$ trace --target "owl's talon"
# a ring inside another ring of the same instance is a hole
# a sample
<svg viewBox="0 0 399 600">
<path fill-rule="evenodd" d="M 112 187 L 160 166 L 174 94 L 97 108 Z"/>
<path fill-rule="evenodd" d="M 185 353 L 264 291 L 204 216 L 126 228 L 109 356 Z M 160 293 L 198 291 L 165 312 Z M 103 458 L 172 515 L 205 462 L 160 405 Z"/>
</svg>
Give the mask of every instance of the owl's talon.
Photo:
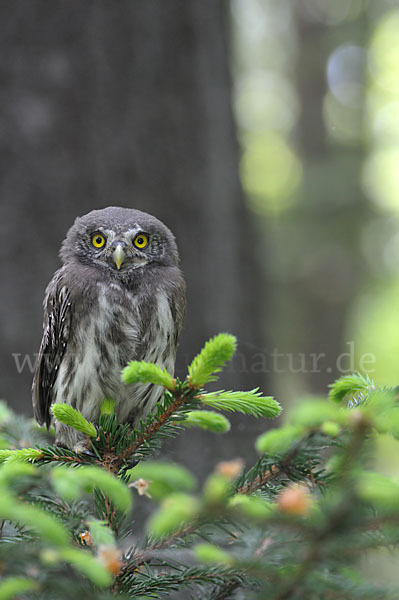
<svg viewBox="0 0 399 600">
<path fill-rule="evenodd" d="M 81 455 L 82 455 L 88 458 L 95 459 L 99 458 L 93 453 L 87 450 L 83 450 L 77 453 Z"/>
<path fill-rule="evenodd" d="M 75 453 L 79 455 L 83 455 L 92 458 L 97 458 L 97 456 L 88 450 L 87 444 L 91 442 L 83 441 L 81 441 L 76 444 L 75 445 L 73 449 Z"/>
<path fill-rule="evenodd" d="M 139 459 L 136 459 L 129 461 L 122 467 L 120 471 L 123 476 L 128 470 L 129 470 L 135 467 L 140 461 Z"/>
</svg>

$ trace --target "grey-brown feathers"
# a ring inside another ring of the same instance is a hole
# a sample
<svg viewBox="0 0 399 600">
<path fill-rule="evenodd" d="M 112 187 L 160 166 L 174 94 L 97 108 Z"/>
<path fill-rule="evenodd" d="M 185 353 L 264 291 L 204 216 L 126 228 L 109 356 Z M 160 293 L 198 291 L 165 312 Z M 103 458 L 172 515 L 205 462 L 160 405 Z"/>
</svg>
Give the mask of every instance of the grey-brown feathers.
<svg viewBox="0 0 399 600">
<path fill-rule="evenodd" d="M 103 210 L 94 211 L 76 220 L 63 243 L 60 255 L 64 264 L 55 274 L 46 291 L 44 333 L 33 383 L 33 404 L 35 416 L 39 423 L 49 424 L 51 420 L 50 406 L 52 402 L 66 402 L 79 409 L 86 418 L 94 421 L 98 419 L 100 405 L 104 398 L 113 397 L 120 420 L 134 424 L 147 415 L 161 397 L 161 388 L 148 385 L 125 386 L 120 379 L 121 370 L 129 360 L 146 360 L 159 364 L 173 374 L 177 345 L 185 310 L 185 284 L 178 266 L 178 254 L 174 237 L 167 227 L 152 216 L 135 210 L 111 207 Z M 73 449 L 78 441 L 76 433 L 68 427 L 56 424 L 57 442 Z M 94 244 L 103 243 L 101 237 L 105 239 L 103 246 L 98 249 Z M 93 240 L 96 232 L 100 237 Z"/>
</svg>

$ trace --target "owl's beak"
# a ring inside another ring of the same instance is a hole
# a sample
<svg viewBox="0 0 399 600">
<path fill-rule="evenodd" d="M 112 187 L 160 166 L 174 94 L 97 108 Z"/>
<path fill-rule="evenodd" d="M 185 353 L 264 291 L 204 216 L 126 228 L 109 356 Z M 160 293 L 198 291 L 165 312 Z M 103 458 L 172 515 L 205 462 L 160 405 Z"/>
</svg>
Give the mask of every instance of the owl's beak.
<svg viewBox="0 0 399 600">
<path fill-rule="evenodd" d="M 116 248 L 113 253 L 112 256 L 118 270 L 120 269 L 122 264 L 124 261 L 126 256 L 122 246 L 122 244 L 117 244 Z"/>
</svg>

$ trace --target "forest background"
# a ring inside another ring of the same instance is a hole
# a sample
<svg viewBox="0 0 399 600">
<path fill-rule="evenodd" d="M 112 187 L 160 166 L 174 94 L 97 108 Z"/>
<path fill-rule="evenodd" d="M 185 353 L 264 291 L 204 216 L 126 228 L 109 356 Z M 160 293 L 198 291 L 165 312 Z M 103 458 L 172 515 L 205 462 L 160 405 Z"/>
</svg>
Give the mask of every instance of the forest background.
<svg viewBox="0 0 399 600">
<path fill-rule="evenodd" d="M 399 12 L 395 0 L 232 0 L 228 2 L 209 0 L 130 0 L 115 4 L 106 0 L 50 2 L 21 0 L 1 4 L 0 181 L 0 265 L 1 299 L 0 395 L 16 410 L 29 415 L 32 369 L 40 341 L 44 288 L 59 264 L 58 249 L 75 216 L 112 204 L 133 207 L 155 214 L 175 232 L 188 288 L 188 309 L 177 369 L 178 374 L 208 338 L 222 330 L 236 335 L 240 344 L 233 367 L 224 374 L 220 387 L 252 389 L 257 386 L 278 398 L 286 410 L 309 394 L 325 395 L 327 385 L 344 372 L 360 369 L 381 384 L 396 385 L 398 352 L 397 315 L 398 188 L 394 170 L 399 154 L 398 132 Z M 218 460 L 236 455 L 253 460 L 253 439 L 262 431 L 256 420 L 235 418 L 231 432 L 216 440 L 205 432 L 189 431 L 165 450 L 201 476 Z M 397 469 L 398 446 L 390 438 L 382 439 L 377 462 L 382 473 L 391 474 Z M 388 561 L 374 567 L 380 576 L 394 576 Z"/>
</svg>

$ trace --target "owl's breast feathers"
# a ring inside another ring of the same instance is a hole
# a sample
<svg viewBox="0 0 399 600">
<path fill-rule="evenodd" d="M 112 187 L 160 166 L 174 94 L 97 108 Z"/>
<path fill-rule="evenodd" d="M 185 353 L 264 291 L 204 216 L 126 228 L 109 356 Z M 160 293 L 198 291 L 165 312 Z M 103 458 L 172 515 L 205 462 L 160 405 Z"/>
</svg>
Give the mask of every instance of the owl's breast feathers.
<svg viewBox="0 0 399 600">
<path fill-rule="evenodd" d="M 134 423 L 146 416 L 160 398 L 163 390 L 155 386 L 149 385 L 124 386 L 120 377 L 121 369 L 131 360 L 145 360 L 159 364 L 173 374 L 178 339 L 183 321 L 185 305 L 184 281 L 177 267 L 163 268 L 149 276 L 144 276 L 133 285 L 127 286 L 115 280 L 98 279 L 85 267 L 80 268 L 76 265 L 66 265 L 56 272 L 46 291 L 44 331 L 33 383 L 33 402 L 35 416 L 39 423 L 49 425 L 51 421 L 50 406 L 52 402 L 66 402 L 80 410 L 86 418 L 97 420 L 101 403 L 106 397 L 112 397 L 120 420 Z"/>
</svg>

